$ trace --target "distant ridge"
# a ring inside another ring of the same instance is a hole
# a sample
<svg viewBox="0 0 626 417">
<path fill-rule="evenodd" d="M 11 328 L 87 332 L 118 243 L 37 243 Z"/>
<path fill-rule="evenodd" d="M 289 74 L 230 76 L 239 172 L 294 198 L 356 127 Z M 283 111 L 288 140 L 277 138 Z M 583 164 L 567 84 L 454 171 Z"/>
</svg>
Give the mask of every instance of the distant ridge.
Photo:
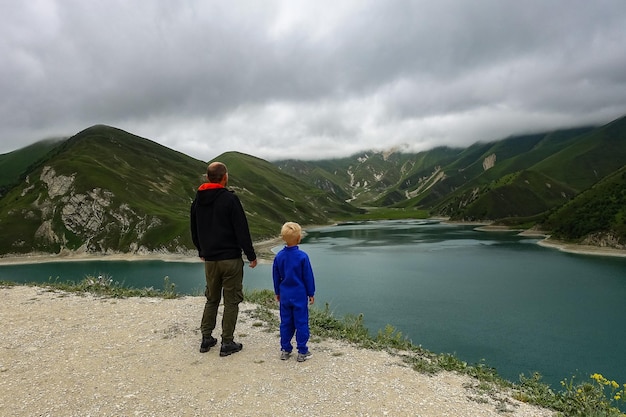
<svg viewBox="0 0 626 417">
<path fill-rule="evenodd" d="M 345 158 L 316 161 L 286 160 L 272 163 L 240 152 L 227 152 L 214 159 L 226 162 L 231 173 L 229 187 L 237 193 L 244 204 L 255 240 L 277 236 L 281 223 L 290 219 L 308 225 L 367 218 L 369 211 L 376 218 L 424 215 L 449 217 L 454 220 L 487 222 L 523 228 L 538 227 L 561 239 L 625 249 L 626 237 L 626 115 L 604 126 L 570 129 L 513 137 L 463 148 L 440 147 L 414 154 L 395 152 L 364 152 Z M 189 232 L 189 208 L 197 186 L 203 182 L 207 163 L 114 127 L 94 125 L 65 140 L 40 142 L 0 157 L 0 222 L 0 255 L 40 252 L 82 251 L 92 253 L 194 253 Z"/>
<path fill-rule="evenodd" d="M 203 182 L 207 164 L 149 140 L 109 126 L 95 125 L 48 148 L 42 157 L 33 158 L 25 172 L 2 172 L 2 184 L 15 184 L 7 188 L 0 201 L 0 254 L 73 251 L 96 253 L 194 253 L 189 230 L 189 209 L 197 187 Z M 336 197 L 281 173 L 275 166 L 251 156 L 238 153 L 228 153 L 220 156 L 232 172 L 230 185 L 237 191 L 248 213 L 254 239 L 277 235 L 281 223 L 289 219 L 306 223 L 329 223 L 331 214 L 347 214 L 357 210 Z M 23 158 L 23 151 L 2 159 L 5 164 L 15 163 L 17 157 Z"/>
<path fill-rule="evenodd" d="M 491 222 L 518 227 L 531 227 L 537 225 L 555 233 L 555 237 L 583 242 L 587 237 L 565 232 L 565 228 L 552 229 L 555 211 L 567 203 L 576 201 L 581 193 L 621 170 L 626 164 L 626 115 L 601 127 L 585 127 L 512 137 L 488 143 L 478 143 L 463 149 L 441 147 L 415 154 L 373 152 L 363 152 L 348 158 L 313 161 L 284 160 L 275 162 L 285 172 L 350 201 L 354 205 L 362 207 L 394 208 L 400 210 L 422 209 L 434 216 L 449 217 L 454 220 Z M 597 243 L 622 248 L 626 242 L 626 234 L 623 229 L 626 204 L 616 209 L 613 219 L 585 228 L 592 236 L 611 236 L 607 239 L 596 239 Z M 570 212 L 559 212 L 563 222 L 585 225 L 591 221 L 589 217 Z M 593 199 L 600 205 L 616 200 L 614 196 L 598 192 Z M 624 182 L 617 177 L 613 179 L 614 187 L 624 193 Z M 544 222 L 551 215 L 551 222 Z"/>
</svg>

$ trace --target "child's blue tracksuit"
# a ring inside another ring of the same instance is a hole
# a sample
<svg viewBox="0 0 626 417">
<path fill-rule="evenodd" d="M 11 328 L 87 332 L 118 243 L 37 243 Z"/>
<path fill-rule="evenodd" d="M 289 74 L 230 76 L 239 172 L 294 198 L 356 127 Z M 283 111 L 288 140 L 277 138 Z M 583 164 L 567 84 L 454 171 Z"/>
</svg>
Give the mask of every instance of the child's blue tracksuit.
<svg viewBox="0 0 626 417">
<path fill-rule="evenodd" d="M 275 257 L 273 264 L 273 278 L 275 294 L 280 296 L 280 329 L 281 349 L 288 352 L 294 350 L 291 341 L 295 333 L 298 352 L 303 354 L 308 352 L 307 344 L 309 337 L 308 310 L 308 297 L 313 297 L 315 292 L 314 276 L 308 255 L 296 246 L 285 246 Z"/>
</svg>

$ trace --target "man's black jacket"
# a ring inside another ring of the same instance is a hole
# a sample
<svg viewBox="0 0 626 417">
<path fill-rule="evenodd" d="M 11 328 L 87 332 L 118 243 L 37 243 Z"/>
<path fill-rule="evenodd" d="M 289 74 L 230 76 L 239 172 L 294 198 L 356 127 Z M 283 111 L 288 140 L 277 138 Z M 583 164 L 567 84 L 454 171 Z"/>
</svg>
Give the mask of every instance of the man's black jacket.
<svg viewBox="0 0 626 417">
<path fill-rule="evenodd" d="M 192 240 L 198 250 L 199 256 L 206 261 L 212 261 L 241 258 L 243 251 L 249 261 L 255 260 L 256 256 L 253 246 L 245 213 L 238 197 L 232 192 L 218 184 L 210 183 L 204 183 L 198 190 L 192 204 L 190 216 Z"/>
</svg>

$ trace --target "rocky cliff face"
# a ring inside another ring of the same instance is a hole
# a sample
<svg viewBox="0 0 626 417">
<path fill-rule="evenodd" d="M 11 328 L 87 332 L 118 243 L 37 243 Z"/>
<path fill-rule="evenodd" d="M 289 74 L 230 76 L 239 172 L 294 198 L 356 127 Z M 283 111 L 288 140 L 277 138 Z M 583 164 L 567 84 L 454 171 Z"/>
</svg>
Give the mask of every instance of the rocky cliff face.
<svg viewBox="0 0 626 417">
<path fill-rule="evenodd" d="M 42 245 L 59 246 L 61 250 L 66 249 L 87 252 L 97 252 L 106 253 L 119 251 L 139 253 L 162 251 L 187 252 L 186 248 L 178 247 L 174 244 L 174 248 L 149 248 L 140 243 L 147 232 L 161 225 L 162 221 L 157 216 L 147 216 L 138 214 L 128 204 L 118 202 L 113 192 L 99 188 L 79 193 L 75 188 L 76 173 L 69 176 L 57 174 L 53 167 L 47 166 L 42 169 L 40 177 L 42 187 L 35 187 L 28 181 L 21 195 L 38 192 L 38 196 L 26 216 L 39 217 L 42 223 L 35 233 L 35 239 Z"/>
<path fill-rule="evenodd" d="M 584 245 L 596 246 L 604 248 L 611 248 L 623 250 L 626 249 L 626 244 L 624 244 L 616 234 L 609 232 L 598 232 L 589 235 L 580 243 Z"/>
<path fill-rule="evenodd" d="M 496 154 L 494 153 L 483 159 L 483 168 L 485 171 L 489 169 L 494 167 L 496 162 Z"/>
</svg>

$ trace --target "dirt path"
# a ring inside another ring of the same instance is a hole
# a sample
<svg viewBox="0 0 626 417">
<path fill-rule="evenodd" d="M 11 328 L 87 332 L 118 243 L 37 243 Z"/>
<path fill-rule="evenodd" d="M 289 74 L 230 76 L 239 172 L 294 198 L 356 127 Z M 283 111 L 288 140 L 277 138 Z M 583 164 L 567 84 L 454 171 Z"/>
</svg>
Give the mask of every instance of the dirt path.
<svg viewBox="0 0 626 417">
<path fill-rule="evenodd" d="M 551 412 L 523 404 L 509 398 L 499 404 L 491 398 L 482 396 L 472 388 L 477 382 L 467 377 L 445 372 L 432 376 L 420 374 L 407 367 L 399 358 L 384 352 L 363 350 L 338 341 L 329 340 L 310 343 L 313 356 L 308 362 L 280 361 L 278 334 L 250 315 L 255 305 L 243 304 L 236 333 L 237 340 L 245 345 L 241 352 L 225 358 L 219 357 L 218 347 L 202 355 L 198 350 L 200 338 L 198 326 L 204 302 L 203 297 L 188 297 L 172 300 L 146 298 L 112 299 L 50 291 L 43 288 L 18 286 L 0 289 L 0 415 L 12 416 L 373 416 L 459 417 L 502 416 L 551 416 Z M 508 412 L 497 411 L 504 407 Z"/>
</svg>

